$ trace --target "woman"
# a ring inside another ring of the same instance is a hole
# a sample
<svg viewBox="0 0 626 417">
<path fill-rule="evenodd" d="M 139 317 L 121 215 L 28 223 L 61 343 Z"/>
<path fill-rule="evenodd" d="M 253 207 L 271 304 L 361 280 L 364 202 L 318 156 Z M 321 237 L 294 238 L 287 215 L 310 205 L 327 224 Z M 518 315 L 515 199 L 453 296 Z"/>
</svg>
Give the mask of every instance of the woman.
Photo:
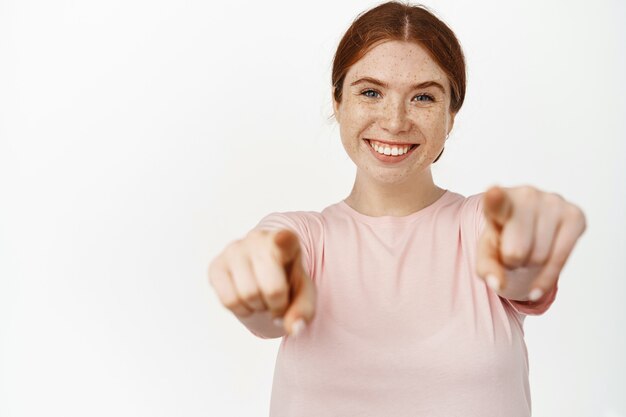
<svg viewBox="0 0 626 417">
<path fill-rule="evenodd" d="M 544 313 L 556 297 L 558 276 L 586 224 L 581 210 L 558 195 L 527 186 L 494 188 L 467 198 L 434 185 L 430 167 L 441 155 L 465 95 L 465 66 L 462 50 L 452 30 L 423 7 L 389 1 L 357 17 L 336 49 L 332 75 L 334 111 L 344 148 L 358 169 L 351 195 L 319 212 L 269 213 L 247 236 L 230 244 L 209 266 L 210 281 L 222 302 L 254 334 L 265 339 L 284 336 L 278 353 L 271 404 L 271 416 L 367 415 L 372 416 L 531 416 L 527 353 L 523 335 L 524 317 Z"/>
</svg>

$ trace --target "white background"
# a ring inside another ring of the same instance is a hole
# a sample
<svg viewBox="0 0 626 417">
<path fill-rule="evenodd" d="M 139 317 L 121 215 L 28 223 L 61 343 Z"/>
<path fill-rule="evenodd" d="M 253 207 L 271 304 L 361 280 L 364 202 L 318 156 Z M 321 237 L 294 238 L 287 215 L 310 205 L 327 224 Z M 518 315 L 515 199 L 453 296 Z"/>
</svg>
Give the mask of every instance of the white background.
<svg viewBox="0 0 626 417">
<path fill-rule="evenodd" d="M 219 302 L 206 280 L 208 263 L 230 241 L 243 236 L 263 216 L 274 211 L 319 210 L 348 196 L 356 170 L 341 146 L 337 124 L 331 120 L 330 74 L 333 54 L 342 35 L 357 14 L 379 3 L 367 1 L 219 1 L 15 1 L 0 1 L 0 417 L 45 416 L 262 416 L 268 413 L 274 365 L 280 339 L 262 340 L 252 335 Z M 588 226 L 561 275 L 559 297 L 545 315 L 525 320 L 534 416 L 626 417 L 626 303 L 626 158 L 625 3 L 621 1 L 448 1 L 427 3 L 457 33 L 468 60 L 468 93 L 442 159 L 432 168 L 437 185 L 467 195 L 483 191 L 490 185 L 531 185 L 560 194 L 585 210 Z"/>
</svg>

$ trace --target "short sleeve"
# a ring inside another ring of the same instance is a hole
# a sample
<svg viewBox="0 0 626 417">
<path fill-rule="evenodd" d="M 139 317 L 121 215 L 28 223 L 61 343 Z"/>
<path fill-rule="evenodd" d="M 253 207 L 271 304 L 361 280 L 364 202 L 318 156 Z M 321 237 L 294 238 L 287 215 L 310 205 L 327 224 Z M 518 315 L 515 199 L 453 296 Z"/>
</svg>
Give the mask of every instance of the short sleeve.
<svg viewBox="0 0 626 417">
<path fill-rule="evenodd" d="M 522 315 L 541 315 L 547 311 L 555 300 L 558 289 L 558 278 L 557 281 L 550 291 L 545 294 L 539 300 L 533 301 L 524 301 L 512 300 L 502 297 L 500 297 L 503 301 L 510 305 L 515 311 Z M 475 207 L 476 241 L 477 243 L 486 224 L 486 217 L 484 216 L 483 203 L 483 197 L 484 193 L 481 193 L 468 197 Z"/>
<path fill-rule="evenodd" d="M 293 212 L 277 212 L 271 213 L 262 218 L 254 228 L 255 229 L 273 230 L 288 229 L 296 233 L 299 239 L 303 256 L 303 265 L 309 276 L 313 279 L 315 271 L 316 252 L 317 244 L 321 239 L 321 223 L 317 217 L 318 213 L 312 212 L 297 211 Z"/>
</svg>

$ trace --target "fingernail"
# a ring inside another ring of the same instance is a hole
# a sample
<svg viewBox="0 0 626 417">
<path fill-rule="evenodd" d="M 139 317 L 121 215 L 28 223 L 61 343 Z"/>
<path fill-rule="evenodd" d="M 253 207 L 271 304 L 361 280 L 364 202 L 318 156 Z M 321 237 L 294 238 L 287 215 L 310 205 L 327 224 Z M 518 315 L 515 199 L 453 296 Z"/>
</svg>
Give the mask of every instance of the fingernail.
<svg viewBox="0 0 626 417">
<path fill-rule="evenodd" d="M 303 319 L 299 319 L 292 325 L 291 334 L 292 336 L 296 336 L 302 332 L 306 325 Z"/>
<path fill-rule="evenodd" d="M 529 300 L 534 301 L 538 300 L 543 295 L 543 291 L 541 289 L 537 288 L 534 288 L 529 294 Z"/>
<path fill-rule="evenodd" d="M 495 275 L 491 274 L 486 277 L 486 282 L 489 287 L 495 292 L 499 291 L 500 285 L 499 279 Z"/>
<path fill-rule="evenodd" d="M 284 323 L 284 319 L 282 318 L 278 317 L 273 320 L 274 325 L 276 325 L 278 327 L 283 327 Z"/>
</svg>

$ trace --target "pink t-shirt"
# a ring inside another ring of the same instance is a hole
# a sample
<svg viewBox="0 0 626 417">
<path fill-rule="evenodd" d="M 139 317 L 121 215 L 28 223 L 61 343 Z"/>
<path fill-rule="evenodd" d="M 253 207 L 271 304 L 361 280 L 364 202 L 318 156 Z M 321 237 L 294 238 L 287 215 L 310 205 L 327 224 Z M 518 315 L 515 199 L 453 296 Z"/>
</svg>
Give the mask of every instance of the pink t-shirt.
<svg viewBox="0 0 626 417">
<path fill-rule="evenodd" d="M 558 285 L 540 303 L 520 302 L 503 299 L 488 288 L 475 271 L 477 241 L 485 222 L 482 210 L 482 193 L 466 197 L 447 190 L 437 201 L 419 211 L 403 217 L 386 216 L 372 217 L 357 212 L 343 201 L 329 206 L 320 213 L 311 211 L 272 213 L 263 218 L 256 228 L 289 228 L 300 236 L 305 267 L 317 287 L 316 317 L 299 336 L 283 336 L 276 361 L 270 408 L 270 417 L 318 417 L 322 416 L 397 417 L 527 417 L 531 415 L 531 402 L 528 378 L 528 359 L 523 330 L 524 316 L 543 314 L 554 301 Z"/>
</svg>

